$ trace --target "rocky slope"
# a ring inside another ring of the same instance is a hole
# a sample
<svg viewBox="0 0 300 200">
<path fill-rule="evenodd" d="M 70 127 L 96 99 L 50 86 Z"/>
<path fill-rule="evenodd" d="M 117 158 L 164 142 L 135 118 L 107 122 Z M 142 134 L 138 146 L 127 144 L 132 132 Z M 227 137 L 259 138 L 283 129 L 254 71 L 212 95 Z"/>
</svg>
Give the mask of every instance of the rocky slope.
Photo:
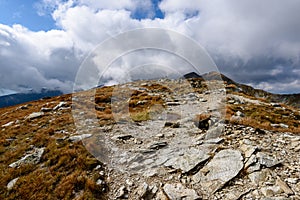
<svg viewBox="0 0 300 200">
<path fill-rule="evenodd" d="M 79 93 L 52 98 L 0 110 L 1 143 L 0 150 L 0 166 L 1 170 L 0 199 L 174 199 L 300 199 L 300 160 L 298 155 L 300 151 L 300 111 L 296 108 L 247 95 L 232 88 L 231 84 L 216 80 L 204 81 L 198 77 L 187 80 L 163 80 L 138 81 L 114 87 L 105 87 Z"/>
</svg>

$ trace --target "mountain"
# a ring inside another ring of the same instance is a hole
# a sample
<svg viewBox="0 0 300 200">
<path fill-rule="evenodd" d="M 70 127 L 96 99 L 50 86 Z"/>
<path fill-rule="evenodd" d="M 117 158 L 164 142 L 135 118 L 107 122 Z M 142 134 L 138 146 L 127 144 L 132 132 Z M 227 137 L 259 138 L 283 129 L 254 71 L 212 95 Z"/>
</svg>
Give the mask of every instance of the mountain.
<svg viewBox="0 0 300 200">
<path fill-rule="evenodd" d="M 300 140 L 300 109 L 283 103 L 275 103 L 268 99 L 269 93 L 236 83 L 227 77 L 213 72 L 185 80 L 180 79 L 140 80 L 115 86 L 106 86 L 85 91 L 42 99 L 0 109 L 0 199 L 138 199 L 294 199 L 299 199 L 300 193 L 299 164 Z M 211 90 L 207 88 L 208 82 L 215 86 Z M 255 93 L 259 96 L 265 95 L 267 98 L 256 98 Z M 284 100 L 296 101 L 289 96 Z"/>
<path fill-rule="evenodd" d="M 243 84 L 239 83 L 236 82 L 224 75 L 217 72 L 210 72 L 199 76 L 201 77 L 205 80 L 223 80 L 228 89 L 231 89 L 232 91 L 244 93 L 244 94 L 258 98 L 263 98 L 269 101 L 278 103 L 282 103 L 296 107 L 300 108 L 300 93 L 298 94 L 276 94 L 268 92 L 265 91 L 260 89 L 256 89 L 248 85 Z"/>
<path fill-rule="evenodd" d="M 41 99 L 44 98 L 62 95 L 63 94 L 61 91 L 57 90 L 50 90 L 42 89 L 41 92 L 33 92 L 23 93 L 9 94 L 11 95 L 0 96 L 0 108 L 11 106 L 23 103 Z"/>
</svg>

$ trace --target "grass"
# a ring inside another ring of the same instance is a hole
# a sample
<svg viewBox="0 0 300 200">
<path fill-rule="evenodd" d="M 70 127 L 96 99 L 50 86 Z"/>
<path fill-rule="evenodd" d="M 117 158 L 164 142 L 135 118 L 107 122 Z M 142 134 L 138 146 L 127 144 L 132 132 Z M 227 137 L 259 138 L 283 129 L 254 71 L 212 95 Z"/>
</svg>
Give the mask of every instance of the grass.
<svg viewBox="0 0 300 200">
<path fill-rule="evenodd" d="M 285 132 L 300 133 L 300 126 L 299 122 L 300 116 L 299 112 L 297 112 L 295 108 L 288 106 L 282 104 L 282 108 L 276 108 L 268 104 L 255 105 L 251 104 L 229 104 L 226 108 L 226 120 L 234 124 L 242 124 L 247 126 L 251 126 L 257 128 L 276 131 Z M 238 111 L 244 113 L 245 117 L 243 117 L 238 120 L 230 118 Z M 282 124 L 280 123 L 290 126 L 287 128 L 277 127 L 273 127 L 272 124 Z M 249 98 L 254 98 L 244 95 L 242 96 Z M 262 101 L 265 102 L 267 101 Z"/>
</svg>

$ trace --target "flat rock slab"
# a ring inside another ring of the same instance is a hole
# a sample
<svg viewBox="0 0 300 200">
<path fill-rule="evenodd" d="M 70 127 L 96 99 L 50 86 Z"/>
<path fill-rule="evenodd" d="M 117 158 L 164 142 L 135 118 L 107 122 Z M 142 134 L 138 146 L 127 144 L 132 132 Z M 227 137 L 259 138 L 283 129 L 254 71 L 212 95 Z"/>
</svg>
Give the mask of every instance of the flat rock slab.
<svg viewBox="0 0 300 200">
<path fill-rule="evenodd" d="M 203 145 L 202 145 L 197 148 L 190 148 L 184 151 L 183 151 L 169 160 L 164 164 L 164 166 L 169 167 L 171 167 L 175 169 L 179 169 L 184 173 L 186 173 L 190 171 L 198 165 L 209 159 L 212 152 L 214 152 L 216 148 L 216 145 L 209 144 L 205 144 Z"/>
<path fill-rule="evenodd" d="M 240 151 L 236 150 L 229 149 L 225 149 L 217 153 L 213 159 L 204 167 L 196 174 L 192 177 L 194 183 L 199 183 L 207 195 L 212 194 L 223 187 L 225 183 L 226 183 L 238 175 L 240 171 L 243 167 L 243 158 Z"/>
<path fill-rule="evenodd" d="M 178 200 L 182 199 L 191 200 L 196 200 L 201 199 L 197 194 L 195 190 L 186 188 L 181 184 L 179 183 L 175 184 L 166 184 L 163 188 L 164 191 L 167 196 L 170 200 Z"/>
<path fill-rule="evenodd" d="M 19 160 L 15 162 L 10 164 L 9 167 L 14 168 L 18 167 L 24 164 L 35 164 L 39 163 L 40 160 L 44 152 L 45 148 L 37 148 L 33 150 L 33 152 L 26 155 L 24 157 Z"/>
</svg>

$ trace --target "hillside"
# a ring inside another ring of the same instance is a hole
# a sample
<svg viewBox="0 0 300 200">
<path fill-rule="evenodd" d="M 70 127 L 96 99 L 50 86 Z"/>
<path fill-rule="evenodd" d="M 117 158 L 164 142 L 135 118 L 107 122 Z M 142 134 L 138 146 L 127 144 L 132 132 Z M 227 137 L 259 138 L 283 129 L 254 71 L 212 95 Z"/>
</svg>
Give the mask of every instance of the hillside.
<svg viewBox="0 0 300 200">
<path fill-rule="evenodd" d="M 0 183 L 0 199 L 214 199 L 300 199 L 300 164 L 298 155 L 300 151 L 300 112 L 298 99 L 280 95 L 277 100 L 272 94 L 236 83 L 228 78 L 223 81 L 213 73 L 200 77 L 186 77 L 189 79 L 170 80 L 166 79 L 146 81 L 138 81 L 117 86 L 103 87 L 77 93 L 49 98 L 0 109 L 0 168 L 1 172 Z M 279 103 L 283 101 L 289 104 Z"/>
</svg>

